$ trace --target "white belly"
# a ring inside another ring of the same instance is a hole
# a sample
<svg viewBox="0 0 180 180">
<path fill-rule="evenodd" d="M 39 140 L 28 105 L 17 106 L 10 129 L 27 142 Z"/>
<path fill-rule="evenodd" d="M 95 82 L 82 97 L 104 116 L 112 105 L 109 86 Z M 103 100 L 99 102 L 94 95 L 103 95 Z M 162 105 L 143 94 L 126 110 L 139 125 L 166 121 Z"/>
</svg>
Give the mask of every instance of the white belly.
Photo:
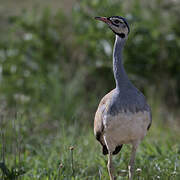
<svg viewBox="0 0 180 180">
<path fill-rule="evenodd" d="M 143 112 L 134 113 L 128 112 L 124 113 L 120 113 L 116 116 L 111 116 L 109 115 L 105 117 L 103 122 L 104 126 L 104 135 L 109 142 L 113 147 L 113 148 L 117 146 L 117 145 L 124 144 L 133 143 L 133 142 L 138 140 L 138 141 L 143 139 L 146 134 L 148 125 L 149 125 L 150 121 L 150 116 L 149 112 L 145 111 Z"/>
</svg>

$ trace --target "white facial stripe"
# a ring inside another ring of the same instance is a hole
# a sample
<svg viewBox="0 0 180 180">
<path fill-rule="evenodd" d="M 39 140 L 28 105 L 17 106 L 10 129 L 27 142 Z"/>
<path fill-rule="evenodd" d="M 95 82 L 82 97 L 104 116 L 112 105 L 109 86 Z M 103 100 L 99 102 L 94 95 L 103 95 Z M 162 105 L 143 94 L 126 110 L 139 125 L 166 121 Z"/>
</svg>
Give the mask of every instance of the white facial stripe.
<svg viewBox="0 0 180 180">
<path fill-rule="evenodd" d="M 116 18 L 111 18 L 109 19 L 113 21 L 117 20 L 122 23 L 124 23 L 122 19 Z"/>
</svg>

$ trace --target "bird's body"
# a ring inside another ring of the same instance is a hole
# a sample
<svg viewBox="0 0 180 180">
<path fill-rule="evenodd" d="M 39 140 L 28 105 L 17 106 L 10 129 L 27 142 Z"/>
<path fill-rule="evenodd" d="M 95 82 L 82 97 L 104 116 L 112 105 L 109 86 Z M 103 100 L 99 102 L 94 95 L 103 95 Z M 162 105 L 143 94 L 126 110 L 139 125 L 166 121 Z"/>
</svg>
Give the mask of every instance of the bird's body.
<svg viewBox="0 0 180 180">
<path fill-rule="evenodd" d="M 113 98 L 118 99 L 119 99 L 119 104 L 121 100 L 121 96 L 120 93 L 117 93 L 115 88 L 103 98 L 100 103 L 97 111 L 95 117 L 94 125 L 94 129 L 96 137 L 100 140 L 103 145 L 106 145 L 104 138 L 109 140 L 108 141 L 110 142 L 108 148 L 113 152 L 117 146 L 124 144 L 134 143 L 136 141 L 141 141 L 144 137 L 146 134 L 149 124 L 150 126 L 151 119 L 151 115 L 149 110 L 148 110 L 148 106 L 144 108 L 147 109 L 147 110 L 138 111 L 134 106 L 131 110 L 130 108 L 124 109 L 118 108 L 118 104 L 115 100 L 114 104 L 112 104 L 112 102 Z M 122 100 L 123 99 L 127 97 L 122 96 Z M 127 103 L 126 106 L 128 106 Z"/>
<path fill-rule="evenodd" d="M 116 83 L 116 88 L 103 97 L 99 105 L 95 115 L 94 124 L 94 131 L 96 138 L 101 144 L 103 148 L 103 154 L 108 154 L 108 167 L 109 173 L 111 180 L 114 179 L 112 169 L 111 155 L 116 154 L 121 150 L 123 144 L 133 144 L 132 153 L 130 163 L 131 170 L 130 171 L 130 179 L 132 179 L 133 170 L 134 166 L 134 162 L 136 150 L 139 144 L 146 134 L 151 124 L 151 112 L 150 108 L 147 103 L 144 96 L 129 80 L 124 68 L 122 61 L 122 54 L 123 48 L 126 40 L 127 30 L 129 33 L 129 26 L 123 26 L 121 27 L 122 21 L 119 26 L 122 30 L 116 33 L 117 29 L 113 29 L 111 22 L 114 24 L 115 20 L 108 19 L 100 19 L 108 24 L 116 35 L 116 39 L 114 47 L 113 60 L 113 70 Z M 117 15 L 115 19 L 120 20 L 118 19 L 124 20 L 122 17 L 118 18 Z"/>
</svg>

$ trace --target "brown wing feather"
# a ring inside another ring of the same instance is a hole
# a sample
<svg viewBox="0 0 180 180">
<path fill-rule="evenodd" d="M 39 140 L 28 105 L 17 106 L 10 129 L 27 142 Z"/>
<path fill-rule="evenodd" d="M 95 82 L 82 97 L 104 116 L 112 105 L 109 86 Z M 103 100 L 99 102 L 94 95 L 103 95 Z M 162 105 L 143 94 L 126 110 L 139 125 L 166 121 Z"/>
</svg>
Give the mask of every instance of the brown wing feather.
<svg viewBox="0 0 180 180">
<path fill-rule="evenodd" d="M 101 100 L 95 115 L 94 122 L 94 133 L 95 135 L 97 140 L 103 145 L 105 145 L 104 140 L 102 137 L 104 127 L 103 126 L 103 112 L 107 110 L 108 106 L 109 103 L 112 96 L 114 90 L 111 91 L 102 98 L 102 100 Z"/>
</svg>

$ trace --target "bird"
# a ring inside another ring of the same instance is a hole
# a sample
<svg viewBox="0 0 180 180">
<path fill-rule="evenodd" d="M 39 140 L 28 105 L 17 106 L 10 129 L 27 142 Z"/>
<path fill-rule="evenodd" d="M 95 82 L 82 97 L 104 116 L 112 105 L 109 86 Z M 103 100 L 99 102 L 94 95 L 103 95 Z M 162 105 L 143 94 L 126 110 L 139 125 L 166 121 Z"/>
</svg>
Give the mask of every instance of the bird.
<svg viewBox="0 0 180 180">
<path fill-rule="evenodd" d="M 132 148 L 131 155 L 128 167 L 128 175 L 130 180 L 134 179 L 133 178 L 134 172 L 134 166 L 135 158 L 138 146 L 145 136 L 151 125 L 152 121 L 152 115 L 150 106 L 148 105 L 145 97 L 141 91 L 137 89 L 134 85 L 129 79 L 124 67 L 123 62 L 123 50 L 129 34 L 130 32 L 130 27 L 127 21 L 124 17 L 120 16 L 113 16 L 109 17 L 95 17 L 95 19 L 106 23 L 115 35 L 115 41 L 113 51 L 113 70 L 116 87 L 112 90 L 102 98 L 95 114 L 94 123 L 94 133 L 96 138 L 102 146 L 102 151 L 104 155 L 108 155 L 108 161 L 107 166 L 110 180 L 114 180 L 115 178 L 113 171 L 112 156 L 119 153 L 124 144 L 131 144 Z"/>
</svg>

